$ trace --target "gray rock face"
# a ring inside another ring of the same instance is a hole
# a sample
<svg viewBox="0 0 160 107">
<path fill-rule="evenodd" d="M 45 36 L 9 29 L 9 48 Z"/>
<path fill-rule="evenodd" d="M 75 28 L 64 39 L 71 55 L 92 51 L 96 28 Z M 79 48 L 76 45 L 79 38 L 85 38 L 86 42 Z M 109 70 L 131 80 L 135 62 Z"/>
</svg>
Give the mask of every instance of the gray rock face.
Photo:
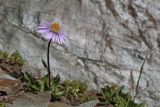
<svg viewBox="0 0 160 107">
<path fill-rule="evenodd" d="M 160 107 L 160 40 L 160 0 L 0 0 L 0 50 L 4 50 L 11 51 L 18 50 L 29 63 L 42 68 L 41 58 L 46 59 L 47 41 L 44 40 L 35 32 L 37 25 L 48 20 L 60 20 L 63 24 L 63 28 L 68 34 L 68 42 L 64 45 L 52 44 L 50 57 L 51 59 L 51 64 L 53 75 L 60 74 L 62 79 L 79 79 L 84 81 L 92 88 L 98 89 L 103 86 L 111 82 L 113 82 L 119 85 L 124 85 L 133 92 L 135 88 L 141 66 L 143 62 L 142 58 L 146 58 L 140 83 L 139 94 L 136 101 L 144 101 L 147 103 L 146 107 Z"/>
</svg>

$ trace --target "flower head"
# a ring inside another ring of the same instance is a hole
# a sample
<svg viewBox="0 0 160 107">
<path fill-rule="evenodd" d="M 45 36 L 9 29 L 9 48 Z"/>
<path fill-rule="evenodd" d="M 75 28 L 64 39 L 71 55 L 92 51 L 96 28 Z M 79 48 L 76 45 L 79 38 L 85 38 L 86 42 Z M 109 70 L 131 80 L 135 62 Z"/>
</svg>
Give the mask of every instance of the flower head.
<svg viewBox="0 0 160 107">
<path fill-rule="evenodd" d="M 52 39 L 52 41 L 60 44 L 64 44 L 67 40 L 66 36 L 67 36 L 65 32 L 63 31 L 59 22 L 49 22 L 41 24 L 38 26 L 38 28 L 37 32 L 42 34 L 42 37 L 48 40 Z"/>
</svg>

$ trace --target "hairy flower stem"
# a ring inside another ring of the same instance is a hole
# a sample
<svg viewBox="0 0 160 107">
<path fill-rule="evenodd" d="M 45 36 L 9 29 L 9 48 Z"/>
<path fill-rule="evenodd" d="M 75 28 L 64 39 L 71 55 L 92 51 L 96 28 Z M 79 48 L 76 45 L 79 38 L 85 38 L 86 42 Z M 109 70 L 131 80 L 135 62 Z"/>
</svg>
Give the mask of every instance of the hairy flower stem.
<svg viewBox="0 0 160 107">
<path fill-rule="evenodd" d="M 51 78 L 50 65 L 49 54 L 50 50 L 50 46 L 52 39 L 52 37 L 48 43 L 47 54 L 47 62 L 48 68 L 47 66 L 48 72 L 48 77 L 49 87 L 51 87 Z"/>
</svg>

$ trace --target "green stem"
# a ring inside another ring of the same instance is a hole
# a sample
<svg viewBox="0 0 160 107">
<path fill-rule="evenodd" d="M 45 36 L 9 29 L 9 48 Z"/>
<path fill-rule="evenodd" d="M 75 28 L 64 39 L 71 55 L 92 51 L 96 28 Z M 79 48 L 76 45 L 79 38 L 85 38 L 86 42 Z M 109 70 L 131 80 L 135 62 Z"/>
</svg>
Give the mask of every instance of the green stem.
<svg viewBox="0 0 160 107">
<path fill-rule="evenodd" d="M 49 54 L 50 50 L 50 46 L 52 39 L 52 37 L 48 43 L 47 54 L 47 59 L 48 71 L 48 75 L 49 87 L 51 87 L 51 78 L 50 65 Z"/>
</svg>

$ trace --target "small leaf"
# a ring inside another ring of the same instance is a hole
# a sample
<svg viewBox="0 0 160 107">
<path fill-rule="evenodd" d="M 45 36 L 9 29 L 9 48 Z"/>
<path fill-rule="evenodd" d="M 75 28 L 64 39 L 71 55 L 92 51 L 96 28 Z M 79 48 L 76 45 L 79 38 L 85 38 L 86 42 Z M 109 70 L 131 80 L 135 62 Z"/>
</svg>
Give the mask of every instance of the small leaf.
<svg viewBox="0 0 160 107">
<path fill-rule="evenodd" d="M 39 87 L 39 91 L 42 92 L 44 91 L 44 87 L 45 81 L 39 80 L 38 79 Z"/>
<path fill-rule="evenodd" d="M 34 82 L 34 78 L 27 72 L 25 72 L 24 76 L 25 74 L 25 80 L 26 80 L 30 83 L 28 84 L 33 84 Z"/>
<path fill-rule="evenodd" d="M 55 100 L 56 100 L 60 98 L 61 96 L 65 95 L 65 91 L 57 91 L 52 93 L 52 98 L 50 99 Z"/>
<path fill-rule="evenodd" d="M 5 102 L 1 102 L 0 100 L 0 107 L 6 107 L 6 106 Z"/>
<path fill-rule="evenodd" d="M 48 75 L 45 75 L 42 79 L 41 77 L 41 81 L 47 81 L 48 79 Z"/>
<path fill-rule="evenodd" d="M 58 75 L 54 78 L 53 79 L 51 85 L 56 86 L 59 84 L 60 80 L 60 76 Z"/>
<path fill-rule="evenodd" d="M 41 60 L 43 65 L 47 70 L 48 67 L 44 60 L 42 58 Z"/>
<path fill-rule="evenodd" d="M 121 93 L 122 93 L 123 88 L 124 90 L 124 86 L 119 87 L 116 91 L 116 95 L 119 96 L 120 94 Z"/>
<path fill-rule="evenodd" d="M 45 81 L 44 86 L 44 91 L 49 91 L 50 89 L 50 88 L 47 81 Z"/>
<path fill-rule="evenodd" d="M 145 105 L 146 104 L 142 103 L 141 104 L 140 103 L 138 107 L 145 107 Z"/>
<path fill-rule="evenodd" d="M 135 107 L 136 106 L 134 102 L 134 101 L 131 100 L 128 104 L 127 107 Z"/>
<path fill-rule="evenodd" d="M 34 84 L 30 86 L 31 91 L 39 91 L 39 87 L 35 84 Z"/>
<path fill-rule="evenodd" d="M 107 100 L 111 100 L 113 98 L 112 93 L 112 91 L 109 86 L 105 86 L 107 87 L 100 89 L 102 90 L 102 94 L 106 99 Z"/>
<path fill-rule="evenodd" d="M 64 95 L 66 93 L 63 91 L 59 91 L 54 94 L 59 97 Z"/>
</svg>

